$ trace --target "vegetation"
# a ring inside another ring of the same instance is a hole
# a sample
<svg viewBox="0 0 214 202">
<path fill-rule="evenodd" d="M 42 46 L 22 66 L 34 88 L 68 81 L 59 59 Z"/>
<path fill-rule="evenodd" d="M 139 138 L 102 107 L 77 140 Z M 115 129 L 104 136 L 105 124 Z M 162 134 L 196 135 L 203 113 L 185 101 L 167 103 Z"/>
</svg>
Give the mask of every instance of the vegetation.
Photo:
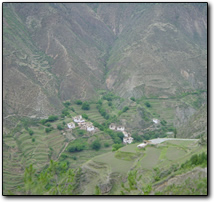
<svg viewBox="0 0 214 202">
<path fill-rule="evenodd" d="M 41 172 L 39 173 L 34 169 L 32 165 L 31 165 L 25 169 L 24 178 L 24 186 L 23 188 L 26 195 L 42 195 L 46 194 L 53 195 L 72 195 L 72 194 L 74 187 L 74 183 L 73 185 L 75 175 L 73 170 L 69 169 L 67 164 L 66 162 L 62 163 L 56 162 L 52 160 L 51 160 L 49 166 Z"/>
<path fill-rule="evenodd" d="M 146 107 L 150 108 L 151 106 L 151 105 L 148 101 L 146 102 L 145 103 Z"/>
<path fill-rule="evenodd" d="M 99 140 L 98 139 L 94 141 L 91 146 L 92 148 L 93 149 L 97 151 L 101 148 L 101 144 Z"/>
<path fill-rule="evenodd" d="M 32 129 L 28 129 L 28 132 L 31 137 L 34 133 L 34 131 Z"/>
<path fill-rule="evenodd" d="M 130 100 L 135 101 L 137 100 L 133 97 L 131 97 Z"/>
<path fill-rule="evenodd" d="M 80 105 L 82 105 L 82 101 L 81 100 L 77 100 L 76 99 L 75 104 Z"/>
<path fill-rule="evenodd" d="M 63 130 L 65 128 L 60 124 L 58 124 L 57 127 L 58 130 Z"/>
<path fill-rule="evenodd" d="M 112 151 L 116 151 L 122 147 L 125 146 L 121 143 L 116 143 L 118 144 L 113 144 L 112 147 Z"/>
<path fill-rule="evenodd" d="M 82 105 L 82 109 L 85 110 L 90 110 L 90 106 L 88 102 L 84 102 Z"/>
</svg>

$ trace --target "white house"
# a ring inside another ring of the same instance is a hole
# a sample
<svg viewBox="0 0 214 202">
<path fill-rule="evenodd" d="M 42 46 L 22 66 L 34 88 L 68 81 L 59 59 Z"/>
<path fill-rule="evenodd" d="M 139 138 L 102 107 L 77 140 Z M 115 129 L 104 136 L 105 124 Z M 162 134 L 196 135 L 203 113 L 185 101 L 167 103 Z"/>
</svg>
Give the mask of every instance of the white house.
<svg viewBox="0 0 214 202">
<path fill-rule="evenodd" d="M 75 123 L 71 122 L 72 123 L 68 123 L 67 125 L 69 129 L 71 129 L 75 128 Z"/>
<path fill-rule="evenodd" d="M 159 120 L 154 118 L 153 117 L 153 122 L 156 124 L 160 123 L 159 122 Z"/>
<path fill-rule="evenodd" d="M 117 130 L 120 131 L 124 131 L 125 129 L 125 127 L 123 126 L 117 126 Z"/>
<path fill-rule="evenodd" d="M 92 125 L 94 124 L 88 124 L 87 127 L 87 131 L 94 131 L 95 129 L 96 128 Z"/>
<path fill-rule="evenodd" d="M 125 131 L 123 131 L 124 137 L 129 137 L 130 134 Z"/>
<path fill-rule="evenodd" d="M 114 130 L 116 129 L 116 125 L 113 123 L 112 122 L 109 126 L 109 129 Z"/>
<path fill-rule="evenodd" d="M 86 121 L 85 120 L 81 118 L 83 117 L 80 115 L 77 116 L 73 117 L 74 122 L 78 123 L 82 123 Z"/>
<path fill-rule="evenodd" d="M 146 143 L 142 143 L 136 146 L 139 148 L 143 148 L 148 144 Z"/>
<path fill-rule="evenodd" d="M 133 142 L 134 138 L 130 137 L 124 137 L 123 139 L 123 143 L 129 143 L 129 144 Z"/>
</svg>

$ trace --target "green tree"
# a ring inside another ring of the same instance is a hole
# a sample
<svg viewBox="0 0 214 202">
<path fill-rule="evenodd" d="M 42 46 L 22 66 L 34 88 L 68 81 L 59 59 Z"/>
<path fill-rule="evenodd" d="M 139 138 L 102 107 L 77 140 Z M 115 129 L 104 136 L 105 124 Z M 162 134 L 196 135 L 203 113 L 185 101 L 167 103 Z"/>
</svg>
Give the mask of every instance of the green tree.
<svg viewBox="0 0 214 202">
<path fill-rule="evenodd" d="M 82 117 L 85 119 L 88 119 L 88 115 L 84 113 L 83 115 L 82 113 Z"/>
<path fill-rule="evenodd" d="M 92 148 L 93 149 L 97 151 L 101 148 L 101 144 L 99 140 L 98 139 L 94 141 L 91 146 Z"/>
<path fill-rule="evenodd" d="M 81 100 L 77 100 L 76 99 L 75 104 L 80 105 L 82 105 L 82 101 Z"/>
<path fill-rule="evenodd" d="M 68 101 L 64 102 L 63 105 L 67 108 L 72 104 Z"/>
<path fill-rule="evenodd" d="M 177 129 L 175 127 L 174 132 L 174 138 L 176 138 L 177 134 Z"/>
<path fill-rule="evenodd" d="M 96 185 L 95 190 L 95 195 L 101 195 L 101 191 L 99 187 Z"/>
<path fill-rule="evenodd" d="M 137 100 L 133 97 L 131 97 L 130 100 L 135 101 Z"/>
<path fill-rule="evenodd" d="M 45 132 L 48 133 L 53 130 L 50 128 L 45 128 Z"/>
<path fill-rule="evenodd" d="M 89 110 L 90 108 L 90 106 L 88 102 L 87 101 L 82 104 L 82 109 L 85 110 Z"/>
<path fill-rule="evenodd" d="M 52 115 L 48 117 L 47 121 L 52 122 L 58 120 L 58 116 L 54 115 Z"/>
<path fill-rule="evenodd" d="M 33 130 L 29 128 L 28 131 L 29 135 L 31 135 L 31 137 L 34 133 L 34 131 Z"/>
<path fill-rule="evenodd" d="M 125 112 L 130 109 L 129 108 L 128 106 L 125 106 L 122 111 L 123 112 Z"/>
<path fill-rule="evenodd" d="M 151 107 L 151 105 L 148 101 L 146 102 L 145 103 L 146 107 L 149 107 L 147 108 Z"/>
<path fill-rule="evenodd" d="M 60 124 L 58 124 L 57 127 L 58 130 L 63 130 L 63 126 Z"/>
<path fill-rule="evenodd" d="M 35 184 L 34 179 L 34 175 L 36 170 L 34 169 L 32 163 L 30 166 L 25 169 L 24 178 L 25 188 L 24 186 L 26 193 L 26 195 L 31 195 L 33 190 L 32 190 Z"/>
</svg>

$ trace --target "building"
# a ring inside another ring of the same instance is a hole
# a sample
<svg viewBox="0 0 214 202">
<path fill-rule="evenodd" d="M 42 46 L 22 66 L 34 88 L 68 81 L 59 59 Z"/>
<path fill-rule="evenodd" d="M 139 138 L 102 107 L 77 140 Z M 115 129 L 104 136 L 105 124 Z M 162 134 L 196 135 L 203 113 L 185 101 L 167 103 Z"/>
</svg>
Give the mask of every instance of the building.
<svg viewBox="0 0 214 202">
<path fill-rule="evenodd" d="M 123 131 L 124 137 L 129 137 L 130 134 L 125 131 Z"/>
<path fill-rule="evenodd" d="M 123 126 L 117 126 L 117 131 L 124 131 L 125 129 L 125 127 Z"/>
<path fill-rule="evenodd" d="M 95 130 L 95 128 L 91 122 L 90 125 L 89 123 L 86 127 L 88 132 L 89 131 L 90 132 Z"/>
<path fill-rule="evenodd" d="M 69 123 L 67 125 L 69 129 L 71 129 L 75 128 L 75 123 L 73 122 Z"/>
<path fill-rule="evenodd" d="M 83 117 L 80 115 L 77 116 L 73 117 L 73 121 L 77 123 L 81 123 L 85 122 L 85 120 L 81 118 Z"/>
<path fill-rule="evenodd" d="M 142 143 L 136 146 L 139 148 L 143 148 L 148 144 L 146 143 Z"/>
<path fill-rule="evenodd" d="M 124 137 L 123 139 L 123 143 L 127 144 L 128 143 L 129 144 L 133 142 L 134 138 L 130 137 Z"/>
<path fill-rule="evenodd" d="M 153 122 L 156 124 L 158 124 L 160 121 L 157 119 L 153 118 Z"/>
<path fill-rule="evenodd" d="M 112 122 L 109 126 L 109 129 L 114 130 L 116 129 L 116 125 L 113 123 Z"/>
</svg>

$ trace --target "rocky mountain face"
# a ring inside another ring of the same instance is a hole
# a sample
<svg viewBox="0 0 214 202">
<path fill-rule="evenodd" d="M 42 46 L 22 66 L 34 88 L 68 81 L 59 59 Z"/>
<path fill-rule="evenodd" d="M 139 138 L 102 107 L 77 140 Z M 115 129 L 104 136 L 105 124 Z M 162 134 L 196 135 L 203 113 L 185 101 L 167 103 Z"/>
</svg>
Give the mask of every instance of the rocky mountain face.
<svg viewBox="0 0 214 202">
<path fill-rule="evenodd" d="M 98 89 L 112 90 L 115 94 L 125 98 L 147 96 L 167 97 L 182 92 L 207 88 L 207 4 L 203 3 L 189 4 L 181 3 L 177 4 L 151 3 L 56 3 L 3 3 L 3 110 L 4 122 L 9 117 L 15 115 L 42 118 L 61 111 L 63 101 L 79 99 L 86 100 L 96 98 Z"/>
</svg>

